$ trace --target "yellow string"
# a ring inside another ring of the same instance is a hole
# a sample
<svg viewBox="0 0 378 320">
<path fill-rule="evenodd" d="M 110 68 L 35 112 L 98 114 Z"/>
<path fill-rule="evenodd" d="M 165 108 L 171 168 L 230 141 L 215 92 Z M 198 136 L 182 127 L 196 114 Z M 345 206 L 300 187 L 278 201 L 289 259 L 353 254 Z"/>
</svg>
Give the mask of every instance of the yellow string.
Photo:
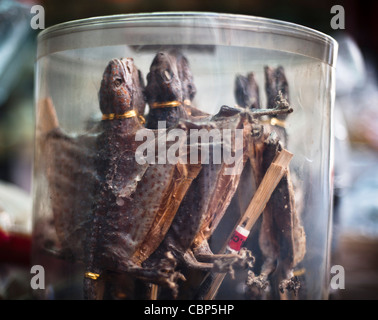
<svg viewBox="0 0 378 320">
<path fill-rule="evenodd" d="M 93 280 L 97 280 L 100 276 L 100 274 L 89 272 L 85 272 L 85 278 L 88 278 Z"/>
<path fill-rule="evenodd" d="M 150 107 L 153 109 L 159 108 L 172 107 L 176 107 L 181 105 L 181 102 L 177 101 L 169 101 L 167 102 L 156 102 L 151 104 Z"/>
<path fill-rule="evenodd" d="M 130 110 L 122 114 L 116 114 L 112 113 L 108 114 L 103 114 L 102 116 L 102 120 L 107 120 L 122 119 L 129 118 L 137 116 L 142 124 L 146 123 L 145 122 L 145 120 L 143 116 L 136 114 L 138 113 L 134 110 Z"/>
<path fill-rule="evenodd" d="M 119 119 L 123 119 L 128 118 L 135 117 L 137 114 L 135 110 L 131 110 L 121 114 L 114 114 L 116 113 L 104 114 L 102 116 L 102 120 L 108 120 Z"/>
</svg>

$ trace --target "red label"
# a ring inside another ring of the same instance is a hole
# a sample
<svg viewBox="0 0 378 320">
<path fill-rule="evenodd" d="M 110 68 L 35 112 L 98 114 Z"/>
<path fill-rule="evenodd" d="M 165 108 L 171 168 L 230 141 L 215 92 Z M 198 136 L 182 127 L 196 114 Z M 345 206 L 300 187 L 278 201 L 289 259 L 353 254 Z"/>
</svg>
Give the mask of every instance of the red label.
<svg viewBox="0 0 378 320">
<path fill-rule="evenodd" d="M 244 235 L 236 230 L 235 231 L 228 245 L 229 249 L 239 252 L 243 244 L 244 243 L 248 236 L 246 235 Z"/>
</svg>

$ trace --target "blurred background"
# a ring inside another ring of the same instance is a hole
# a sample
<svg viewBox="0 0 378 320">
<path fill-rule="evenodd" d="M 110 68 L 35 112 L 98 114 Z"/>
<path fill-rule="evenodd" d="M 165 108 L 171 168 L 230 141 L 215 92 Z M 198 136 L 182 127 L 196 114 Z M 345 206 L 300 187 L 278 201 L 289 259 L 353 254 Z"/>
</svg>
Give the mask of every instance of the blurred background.
<svg viewBox="0 0 378 320">
<path fill-rule="evenodd" d="M 360 1 L 354 0 L 341 1 L 321 0 L 316 1 L 286 0 L 137 0 L 26 1 L 0 0 L 0 299 L 11 299 L 28 297 L 30 278 L 29 260 L 31 223 L 31 202 L 34 122 L 34 64 L 36 49 L 36 38 L 39 31 L 32 28 L 30 22 L 32 18 L 31 7 L 36 4 L 42 5 L 45 11 L 45 28 L 65 21 L 103 15 L 159 11 L 204 11 L 252 15 L 288 21 L 316 29 L 336 38 L 340 44 L 337 68 L 337 89 L 335 111 L 335 185 L 333 238 L 331 253 L 331 265 L 339 264 L 345 268 L 345 290 L 331 290 L 330 299 L 378 299 L 378 293 L 378 98 L 377 76 L 378 58 L 378 21 L 376 17 L 378 2 L 371 0 Z M 330 9 L 335 5 L 341 5 L 345 10 L 345 29 L 334 30 L 330 23 L 333 16 Z"/>
</svg>

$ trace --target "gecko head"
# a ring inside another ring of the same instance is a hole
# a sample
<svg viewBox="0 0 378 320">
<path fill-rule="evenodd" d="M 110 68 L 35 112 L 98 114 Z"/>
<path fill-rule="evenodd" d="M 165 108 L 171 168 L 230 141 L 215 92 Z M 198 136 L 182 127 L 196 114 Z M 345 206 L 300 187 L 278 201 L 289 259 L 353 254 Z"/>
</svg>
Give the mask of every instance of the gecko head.
<svg viewBox="0 0 378 320">
<path fill-rule="evenodd" d="M 255 108 L 259 109 L 259 90 L 253 73 L 251 71 L 246 77 L 241 75 L 237 75 L 235 81 L 235 95 L 237 103 L 240 107 L 253 109 Z"/>
<path fill-rule="evenodd" d="M 235 79 L 235 97 L 239 106 L 245 108 L 248 106 L 248 99 L 249 101 L 248 92 L 248 78 L 242 75 L 237 75 Z"/>
<path fill-rule="evenodd" d="M 182 88 L 177 69 L 176 59 L 167 52 L 158 52 L 154 58 L 150 67 L 150 71 L 147 76 L 146 97 L 148 103 L 174 101 L 178 101 L 182 102 L 183 98 Z"/>
<path fill-rule="evenodd" d="M 104 72 L 99 93 L 100 109 L 103 114 L 108 114 L 113 113 L 118 114 L 122 114 L 127 111 L 133 109 L 133 80 L 132 76 L 134 67 L 133 58 L 121 59 L 112 59 L 108 64 Z"/>
</svg>

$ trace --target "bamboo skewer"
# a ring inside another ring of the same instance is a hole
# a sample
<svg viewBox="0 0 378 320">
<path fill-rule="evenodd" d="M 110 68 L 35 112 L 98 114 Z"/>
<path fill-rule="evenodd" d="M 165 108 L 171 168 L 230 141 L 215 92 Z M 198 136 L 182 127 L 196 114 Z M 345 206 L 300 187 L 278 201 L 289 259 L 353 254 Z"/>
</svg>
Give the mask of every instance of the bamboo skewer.
<svg viewBox="0 0 378 320">
<path fill-rule="evenodd" d="M 220 251 L 226 253 L 239 252 L 242 245 L 248 237 L 250 231 L 264 209 L 271 196 L 271 195 L 286 172 L 287 172 L 289 164 L 293 156 L 293 154 L 288 151 L 283 149 L 276 157 L 270 165 L 248 207 L 246 211 L 239 221 L 236 227 L 226 243 L 228 245 Z M 205 300 L 213 300 L 220 286 L 224 279 L 226 274 L 222 273 L 214 276 L 209 290 L 204 297 Z"/>
<path fill-rule="evenodd" d="M 242 226 L 245 222 L 245 226 L 244 228 L 250 231 L 263 210 L 269 200 L 271 195 L 282 178 L 287 171 L 290 162 L 293 156 L 293 154 L 288 151 L 283 149 L 272 163 L 268 169 L 254 196 L 249 205 L 242 219 Z"/>
</svg>

